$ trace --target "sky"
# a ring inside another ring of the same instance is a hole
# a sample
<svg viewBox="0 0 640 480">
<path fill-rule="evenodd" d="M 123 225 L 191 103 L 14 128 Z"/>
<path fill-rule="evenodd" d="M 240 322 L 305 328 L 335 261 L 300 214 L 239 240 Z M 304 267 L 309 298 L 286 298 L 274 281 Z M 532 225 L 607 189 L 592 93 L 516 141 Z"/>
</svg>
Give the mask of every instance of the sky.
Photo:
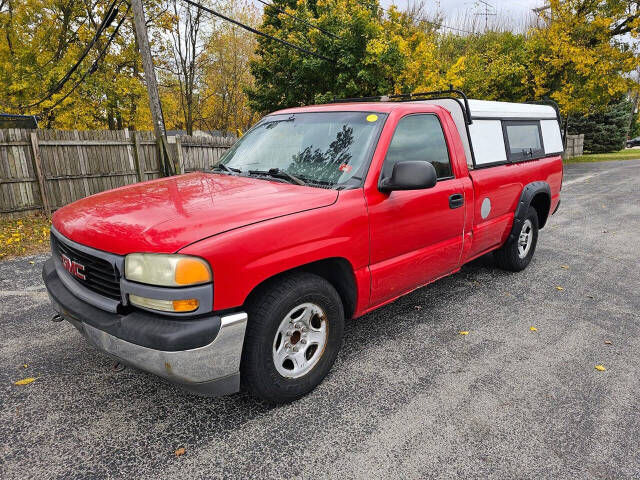
<svg viewBox="0 0 640 480">
<path fill-rule="evenodd" d="M 441 11 L 447 20 L 454 22 L 458 22 L 466 16 L 472 17 L 477 13 L 485 13 L 485 7 L 479 0 L 424 0 L 428 11 L 432 9 Z M 508 18 L 520 23 L 531 13 L 531 9 L 545 4 L 545 0 L 484 0 L 495 8 L 489 10 L 490 13 L 497 13 L 497 17 L 489 17 L 489 22 L 493 19 L 503 19 Z M 401 9 L 406 8 L 408 0 L 380 0 L 383 5 L 388 6 L 395 3 Z M 484 17 L 480 16 L 481 21 L 484 22 Z"/>
</svg>

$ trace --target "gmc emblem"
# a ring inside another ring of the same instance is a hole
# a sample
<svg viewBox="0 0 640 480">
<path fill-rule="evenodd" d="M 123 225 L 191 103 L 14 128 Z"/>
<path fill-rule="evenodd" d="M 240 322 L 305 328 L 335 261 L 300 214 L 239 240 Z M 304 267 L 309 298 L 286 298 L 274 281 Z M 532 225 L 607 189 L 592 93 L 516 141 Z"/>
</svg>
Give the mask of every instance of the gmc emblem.
<svg viewBox="0 0 640 480">
<path fill-rule="evenodd" d="M 84 266 L 80 264 L 75 261 L 73 261 L 68 257 L 63 254 L 61 256 L 63 268 L 67 271 L 72 275 L 82 280 L 86 280 L 86 276 L 84 274 Z"/>
</svg>

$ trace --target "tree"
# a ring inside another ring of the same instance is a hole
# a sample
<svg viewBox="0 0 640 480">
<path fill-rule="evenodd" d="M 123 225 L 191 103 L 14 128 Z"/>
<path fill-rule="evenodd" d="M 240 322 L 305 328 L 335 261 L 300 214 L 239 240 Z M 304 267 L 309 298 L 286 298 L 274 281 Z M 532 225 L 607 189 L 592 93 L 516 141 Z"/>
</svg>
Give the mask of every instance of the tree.
<svg viewBox="0 0 640 480">
<path fill-rule="evenodd" d="M 86 25 L 87 21 L 83 3 L 79 0 L 54 3 L 43 0 L 31 0 L 23 2 L 12 0 L 3 0 L 0 6 L 0 22 L 4 33 L 0 45 L 0 96 L 2 105 L 6 111 L 18 113 L 28 109 L 19 107 L 28 105 L 44 97 L 57 85 L 64 74 L 73 64 L 74 57 L 79 56 L 82 44 L 86 41 L 90 33 Z M 36 15 L 40 18 L 37 23 L 32 20 Z"/>
<path fill-rule="evenodd" d="M 151 129 L 151 122 L 140 58 L 133 31 L 133 19 L 125 1 L 121 2 L 116 18 L 97 40 L 63 86 L 51 92 L 90 44 L 113 0 L 0 0 L 0 112 L 38 114 L 42 126 L 49 128 L 109 129 Z M 254 49 L 254 35 L 207 16 L 194 7 L 187 8 L 178 0 L 145 0 L 147 23 L 160 85 L 161 98 L 168 128 L 186 129 L 189 133 L 196 128 L 230 130 L 245 129 L 252 123 L 254 114 L 247 105 L 248 101 L 243 89 L 253 81 L 247 65 Z M 215 7 L 249 23 L 256 23 L 255 7 L 229 0 Z M 117 23 L 125 18 L 111 44 L 107 46 L 107 39 L 113 32 Z M 92 71 L 87 74 L 103 49 L 105 53 Z"/>
<path fill-rule="evenodd" d="M 254 81 L 249 70 L 249 62 L 255 48 L 255 35 L 192 6 L 185 6 L 178 0 L 164 0 L 168 12 L 156 21 L 154 30 L 156 34 L 156 49 L 154 53 L 158 70 L 163 110 L 168 128 L 186 130 L 187 134 L 192 134 L 194 130 L 219 130 L 225 133 L 248 129 L 255 119 L 255 113 L 249 108 L 247 96 L 244 89 Z M 242 22 L 252 25 L 257 24 L 257 13 L 253 3 L 229 0 L 215 5 L 216 10 Z"/>
<path fill-rule="evenodd" d="M 469 97 L 490 100 L 521 102 L 533 99 L 534 95 L 530 77 L 526 45 L 527 39 L 525 35 L 511 32 L 489 31 L 485 33 L 465 36 L 446 34 L 440 36 L 438 42 L 438 55 L 449 72 L 450 82 L 456 87 L 462 89 Z"/>
<path fill-rule="evenodd" d="M 250 72 L 249 63 L 254 56 L 256 41 L 254 34 L 226 22 L 216 22 L 206 42 L 206 60 L 203 73 L 203 89 L 201 93 L 201 106 L 197 121 L 209 130 L 215 129 L 227 132 L 245 131 L 257 120 L 255 112 L 250 108 L 245 90 L 253 85 L 253 77 Z M 223 11 L 246 24 L 256 26 L 259 18 L 254 5 L 250 3 L 234 3 L 234 7 Z"/>
<path fill-rule="evenodd" d="M 41 125 L 50 128 L 99 128 L 148 127 L 150 123 L 147 110 L 138 107 L 145 95 L 139 68 L 139 60 L 133 37 L 131 13 L 128 13 L 112 44 L 107 47 L 106 40 L 113 32 L 115 25 L 126 15 L 126 3 L 120 4 L 118 14 L 112 23 L 98 39 L 66 83 L 59 88 L 55 88 L 90 44 L 112 1 L 72 0 L 63 2 L 58 0 L 0 0 L 0 21 L 4 34 L 0 39 L 0 106 L 9 113 L 39 114 Z M 106 48 L 105 55 L 92 73 L 86 74 L 101 51 Z M 151 0 L 147 5 L 152 17 L 159 11 L 155 2 Z M 71 91 L 76 82 L 78 87 Z"/>
<path fill-rule="evenodd" d="M 571 117 L 568 127 L 569 134 L 585 134 L 584 147 L 585 150 L 593 153 L 604 153 L 621 150 L 625 145 L 630 130 L 631 120 L 633 116 L 633 103 L 627 100 L 622 100 L 610 105 L 603 111 L 587 115 Z"/>
<path fill-rule="evenodd" d="M 325 102 L 335 97 L 366 96 L 440 89 L 453 85 L 475 98 L 522 101 L 551 97 L 557 101 L 565 115 L 588 115 L 601 111 L 628 93 L 637 94 L 637 82 L 629 74 L 640 67 L 640 63 L 631 43 L 640 35 L 640 0 L 554 0 L 529 33 L 490 31 L 480 34 L 442 33 L 440 16 L 428 16 L 419 0 L 403 12 L 394 7 L 380 9 L 379 0 L 273 0 L 273 6 L 265 6 L 259 29 L 266 33 L 313 53 L 305 53 L 268 38 L 258 37 L 176 0 L 144 0 L 167 128 L 235 130 L 248 128 L 259 113 L 283 107 Z M 61 88 L 56 87 L 90 43 L 113 0 L 0 0 L 0 106 L 5 112 L 39 114 L 42 126 L 61 128 L 150 128 L 151 123 L 130 12 L 95 70 L 83 79 L 116 26 L 114 21 L 98 39 L 67 82 Z M 255 27 L 260 21 L 251 0 L 217 0 L 216 9 Z M 126 1 L 122 1 L 116 22 L 125 15 Z"/>
<path fill-rule="evenodd" d="M 165 62 L 169 71 L 176 79 L 179 89 L 179 96 L 183 122 L 188 135 L 192 135 L 194 124 L 194 112 L 198 105 L 197 94 L 201 87 L 204 54 L 205 50 L 201 36 L 204 25 L 203 11 L 184 4 L 178 0 L 168 0 L 168 9 L 171 13 L 170 22 L 166 26 L 172 41 L 167 43 L 171 54 L 171 61 Z"/>
<path fill-rule="evenodd" d="M 275 0 L 276 7 L 286 13 L 266 6 L 261 30 L 334 60 L 328 61 L 303 54 L 264 38 L 258 40 L 258 59 L 251 64 L 257 85 L 249 91 L 252 106 L 260 111 L 329 100 L 334 96 L 364 96 L 415 91 L 453 85 L 475 98 L 518 101 L 551 98 L 556 100 L 565 114 L 573 114 L 601 109 L 635 86 L 629 75 L 640 63 L 629 41 L 629 36 L 636 37 L 640 34 L 640 2 L 624 0 L 553 0 L 537 24 L 526 35 L 504 31 L 492 31 L 464 36 L 438 33 L 434 28 L 441 22 L 438 18 L 429 20 L 415 10 L 400 12 L 392 6 L 385 14 L 375 2 L 357 2 L 349 0 Z M 312 28 L 302 21 L 311 23 L 320 28 Z"/>
<path fill-rule="evenodd" d="M 556 100 L 564 113 L 584 113 L 605 107 L 635 86 L 628 75 L 640 65 L 639 59 L 622 34 L 638 37 L 640 25 L 640 13 L 637 1 L 621 0 L 594 1 L 590 0 L 550 0 L 550 10 L 545 10 L 538 26 L 532 32 L 527 42 L 527 54 L 530 59 L 529 69 L 536 97 L 550 97 Z"/>
<path fill-rule="evenodd" d="M 248 90 L 252 107 L 259 111 L 268 111 L 287 106 L 326 101 L 336 97 L 363 96 L 408 92 L 442 85 L 444 81 L 436 64 L 433 26 L 423 21 L 415 22 L 411 16 L 391 7 L 385 16 L 377 1 L 332 0 L 274 0 L 275 6 L 287 13 L 282 13 L 272 7 L 265 7 L 261 31 L 287 41 L 328 58 L 324 59 L 293 50 L 270 39 L 259 38 L 257 52 L 259 58 L 251 63 L 251 70 L 256 80 L 255 87 Z M 318 27 L 312 29 L 310 23 Z"/>
</svg>

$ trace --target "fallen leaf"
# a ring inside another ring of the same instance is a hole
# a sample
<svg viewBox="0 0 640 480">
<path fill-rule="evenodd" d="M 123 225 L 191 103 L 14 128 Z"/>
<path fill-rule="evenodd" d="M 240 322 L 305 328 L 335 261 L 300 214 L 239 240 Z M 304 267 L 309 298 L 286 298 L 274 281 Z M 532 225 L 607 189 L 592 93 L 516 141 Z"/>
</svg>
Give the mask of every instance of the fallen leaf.
<svg viewBox="0 0 640 480">
<path fill-rule="evenodd" d="M 603 342 L 607 345 L 612 345 L 612 342 L 608 340 L 606 340 Z"/>
<path fill-rule="evenodd" d="M 36 263 L 33 261 L 29 261 L 29 264 L 33 265 Z"/>
<path fill-rule="evenodd" d="M 23 364 L 23 368 L 28 368 L 28 364 Z"/>
<path fill-rule="evenodd" d="M 602 365 L 596 365 L 595 368 L 596 370 L 601 371 L 606 371 L 606 368 Z"/>
<path fill-rule="evenodd" d="M 559 292 L 560 291 L 564 290 L 564 288 L 560 286 L 556 286 L 556 288 Z"/>
<path fill-rule="evenodd" d="M 17 381 L 16 380 L 15 385 L 19 385 L 20 386 L 29 384 L 35 381 L 36 379 L 32 377 L 28 377 Z"/>
<path fill-rule="evenodd" d="M 530 329 L 532 332 L 537 332 L 537 328 L 533 326 L 531 326 Z"/>
<path fill-rule="evenodd" d="M 469 331 L 459 331 L 459 333 L 458 331 L 459 335 L 468 335 L 469 333 Z"/>
<path fill-rule="evenodd" d="M 181 447 L 176 450 L 175 449 L 175 454 L 178 458 L 186 453 L 186 449 L 183 447 Z"/>
<path fill-rule="evenodd" d="M 115 372 L 120 372 L 124 370 L 125 370 L 126 366 L 124 364 L 120 364 L 122 363 L 116 361 L 113 365 L 112 364 L 111 370 Z"/>
<path fill-rule="evenodd" d="M 564 269 L 569 269 L 569 266 L 567 265 L 561 265 L 561 268 Z"/>
</svg>

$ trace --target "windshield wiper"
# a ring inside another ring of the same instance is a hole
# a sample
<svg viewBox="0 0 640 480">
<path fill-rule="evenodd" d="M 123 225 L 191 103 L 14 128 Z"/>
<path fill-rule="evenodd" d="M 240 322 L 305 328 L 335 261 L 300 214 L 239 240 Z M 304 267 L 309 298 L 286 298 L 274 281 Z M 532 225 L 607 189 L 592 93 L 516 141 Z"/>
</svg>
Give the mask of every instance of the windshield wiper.
<svg viewBox="0 0 640 480">
<path fill-rule="evenodd" d="M 237 168 L 232 167 L 228 167 L 227 165 L 220 163 L 213 168 L 213 170 L 219 170 L 224 171 L 230 173 L 241 173 L 241 170 Z"/>
<path fill-rule="evenodd" d="M 277 168 L 272 168 L 268 170 L 250 170 L 247 172 L 251 175 L 260 175 L 269 176 L 277 178 L 289 180 L 291 183 L 295 183 L 299 185 L 306 186 L 307 184 L 306 182 L 284 170 Z"/>
<path fill-rule="evenodd" d="M 280 119 L 268 120 L 259 125 L 264 126 L 269 129 L 270 128 L 271 128 L 277 124 L 284 122 L 291 122 L 295 121 L 295 117 L 292 113 L 288 118 L 284 119 Z"/>
</svg>

